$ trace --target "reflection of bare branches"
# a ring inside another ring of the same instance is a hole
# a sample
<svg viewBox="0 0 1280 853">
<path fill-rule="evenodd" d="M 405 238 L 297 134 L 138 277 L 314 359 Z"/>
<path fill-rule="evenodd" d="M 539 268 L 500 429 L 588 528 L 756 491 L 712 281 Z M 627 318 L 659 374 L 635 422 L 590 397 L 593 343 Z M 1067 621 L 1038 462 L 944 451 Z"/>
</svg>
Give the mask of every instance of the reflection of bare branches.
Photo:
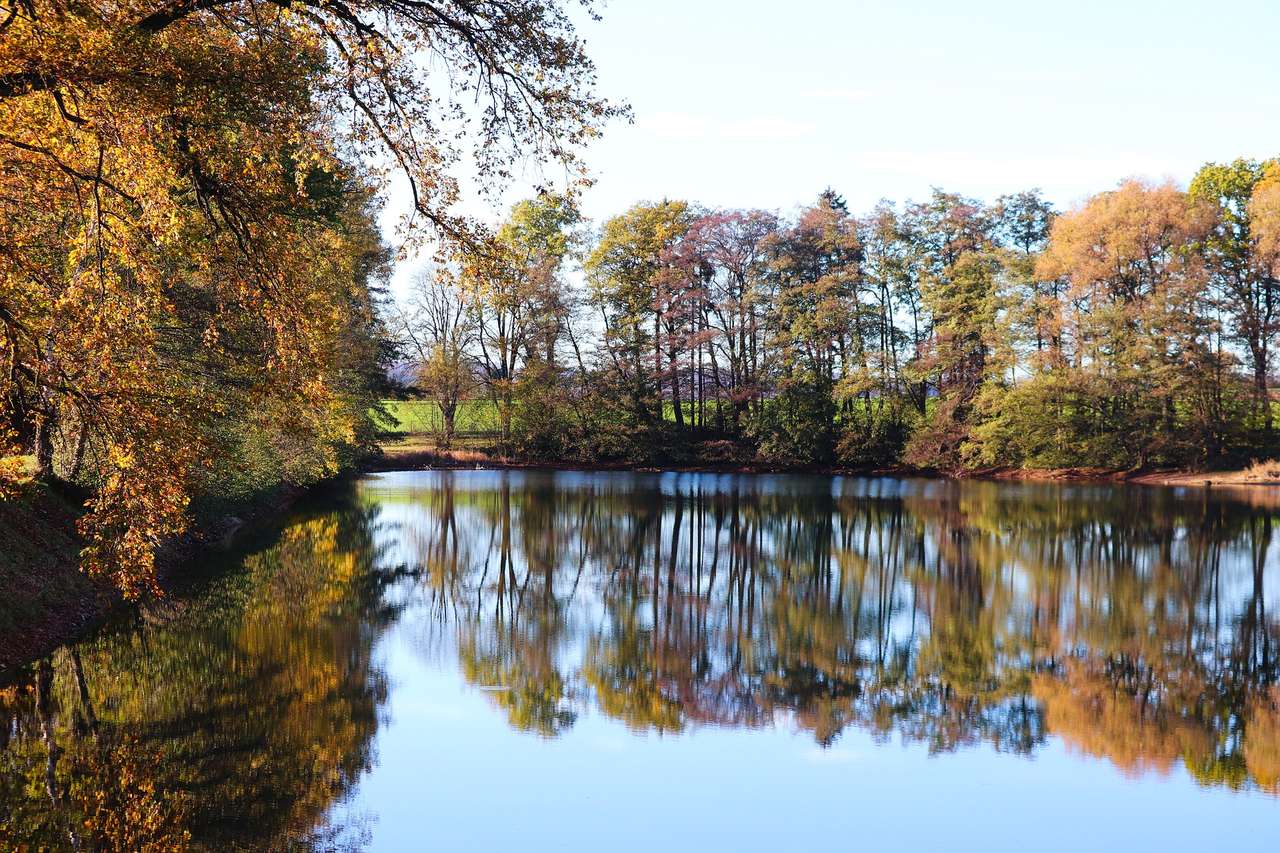
<svg viewBox="0 0 1280 853">
<path fill-rule="evenodd" d="M 72 849 L 79 851 L 82 847 L 79 834 L 71 818 L 65 813 L 57 777 L 57 765 L 63 751 L 56 738 L 54 716 L 52 705 L 53 669 L 50 659 L 44 658 L 37 664 L 36 689 L 36 711 L 39 719 L 47 757 L 45 767 L 45 789 L 55 817 L 66 823 L 66 833 Z"/>
<path fill-rule="evenodd" d="M 433 612 L 454 624 L 458 649 L 477 684 L 504 687 L 490 697 L 518 724 L 550 736 L 573 721 L 564 711 L 590 703 L 634 728 L 676 732 L 691 725 L 761 726 L 789 718 L 830 744 L 850 725 L 948 750 L 979 742 L 1020 753 L 1033 750 L 1068 719 L 1050 686 L 1070 683 L 1071 667 L 1095 667 L 1113 688 L 1169 713 L 1189 714 L 1217 746 L 1203 759 L 1206 767 L 1236 763 L 1246 707 L 1278 675 L 1270 650 L 1279 626 L 1267 616 L 1263 583 L 1273 518 L 1239 504 L 1184 501 L 1164 491 L 1078 494 L 982 484 L 835 496 L 805 480 L 768 490 L 747 479 L 709 489 L 704 479 L 665 480 L 605 476 L 441 473 L 436 487 L 420 494 L 414 542 L 429 585 L 452 604 Z M 1121 662 L 1131 661 L 1143 678 L 1132 682 Z"/>
</svg>

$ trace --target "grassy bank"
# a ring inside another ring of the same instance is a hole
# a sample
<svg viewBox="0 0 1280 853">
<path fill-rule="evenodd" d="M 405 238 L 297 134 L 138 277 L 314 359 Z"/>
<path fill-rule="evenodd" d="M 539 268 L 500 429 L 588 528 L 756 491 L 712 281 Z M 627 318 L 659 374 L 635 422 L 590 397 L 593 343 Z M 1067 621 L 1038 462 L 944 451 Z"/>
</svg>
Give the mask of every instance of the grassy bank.
<svg viewBox="0 0 1280 853">
<path fill-rule="evenodd" d="M 389 400 L 382 403 L 386 409 L 399 423 L 387 431 L 391 435 L 417 436 L 443 433 L 444 423 L 439 407 L 433 400 Z M 459 435 L 493 434 L 499 430 L 499 424 L 496 408 L 488 399 L 465 401 L 459 404 L 455 419 L 455 429 Z"/>
<path fill-rule="evenodd" d="M 1026 468 L 1004 467 L 958 471 L 941 471 L 897 465 L 870 468 L 777 464 L 754 456 L 748 448 L 736 446 L 727 441 L 704 441 L 694 446 L 694 456 L 682 465 L 661 466 L 666 470 L 759 473 L 781 472 L 946 477 L 1035 482 L 1120 482 L 1151 486 L 1280 487 L 1280 462 L 1264 461 L 1241 468 L 1216 470 L 1126 469 L 1087 467 L 1055 468 Z M 644 468 L 623 462 L 603 463 L 587 460 L 534 458 L 503 454 L 496 443 L 497 419 L 491 403 L 481 400 L 467 402 L 465 421 L 459 409 L 458 435 L 447 449 L 442 444 L 443 425 L 437 405 L 431 400 L 388 401 L 384 404 L 400 421 L 399 426 L 387 432 L 380 444 L 381 456 L 369 461 L 370 470 L 409 470 L 435 468 L 531 467 L 614 470 Z"/>
</svg>

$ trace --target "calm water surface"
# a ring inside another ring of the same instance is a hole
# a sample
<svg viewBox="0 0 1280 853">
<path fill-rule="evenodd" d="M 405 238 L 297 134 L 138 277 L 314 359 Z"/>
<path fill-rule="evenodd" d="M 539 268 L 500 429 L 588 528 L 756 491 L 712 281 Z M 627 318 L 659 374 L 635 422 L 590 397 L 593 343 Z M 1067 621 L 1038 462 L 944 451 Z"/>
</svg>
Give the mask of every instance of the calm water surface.
<svg viewBox="0 0 1280 853">
<path fill-rule="evenodd" d="M 0 848 L 106 849 L 319 850 L 1234 850 L 1270 849 L 1280 836 L 1280 696 L 1276 500 L 1268 493 L 829 478 L 472 471 L 383 474 L 334 490 L 298 510 L 279 531 L 217 565 L 191 595 L 168 600 L 30 667 L 0 693 Z"/>
</svg>

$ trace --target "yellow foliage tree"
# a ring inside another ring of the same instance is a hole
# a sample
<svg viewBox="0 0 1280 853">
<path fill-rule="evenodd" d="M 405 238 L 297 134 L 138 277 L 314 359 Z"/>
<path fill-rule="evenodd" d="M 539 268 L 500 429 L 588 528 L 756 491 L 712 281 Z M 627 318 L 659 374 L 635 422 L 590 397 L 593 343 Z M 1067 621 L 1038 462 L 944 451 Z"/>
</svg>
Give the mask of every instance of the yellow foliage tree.
<svg viewBox="0 0 1280 853">
<path fill-rule="evenodd" d="M 210 487 L 208 471 L 234 466 L 252 446 L 279 479 L 305 480 L 336 469 L 341 451 L 368 433 L 366 394 L 379 333 L 370 290 L 386 260 L 374 228 L 372 202 L 385 171 L 367 164 L 393 162 L 408 176 L 414 202 L 413 220 L 452 240 L 473 241 L 477 230 L 448 211 L 458 195 L 452 171 L 470 140 L 481 180 L 501 181 L 517 157 L 555 158 L 577 175 L 575 148 L 620 110 L 591 93 L 592 68 L 560 2 L 406 2 L 402 0 L 131 0 L 66 4 L 58 0 L 3 0 L 0 14 L 0 438 L 12 431 L 43 474 L 83 481 L 93 492 L 84 524 L 86 565 L 134 595 L 153 585 L 154 548 L 186 525 L 189 501 Z"/>
</svg>

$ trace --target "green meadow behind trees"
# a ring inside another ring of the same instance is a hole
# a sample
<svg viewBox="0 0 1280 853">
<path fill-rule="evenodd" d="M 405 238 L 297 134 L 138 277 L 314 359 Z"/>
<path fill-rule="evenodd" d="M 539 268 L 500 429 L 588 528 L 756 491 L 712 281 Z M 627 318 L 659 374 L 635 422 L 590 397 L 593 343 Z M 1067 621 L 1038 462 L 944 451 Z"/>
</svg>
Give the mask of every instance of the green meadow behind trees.
<svg viewBox="0 0 1280 853">
<path fill-rule="evenodd" d="M 640 463 L 761 462 L 774 465 L 913 466 L 952 471 L 996 466 L 1137 468 L 1222 466 L 1275 455 L 1277 437 L 1270 389 L 1280 301 L 1280 164 L 1240 160 L 1202 168 L 1188 188 L 1129 180 L 1067 212 L 1057 211 L 1034 189 L 984 202 L 935 189 L 929 200 L 856 213 L 832 190 L 789 218 L 761 210 L 710 210 L 674 200 L 639 203 L 589 234 L 569 200 L 550 194 L 519 203 L 493 238 L 423 275 L 391 324 L 416 365 L 414 386 L 438 408 L 431 426 L 445 442 L 476 429 L 477 402 L 486 402 L 485 426 L 503 452 L 533 459 Z"/>
</svg>

